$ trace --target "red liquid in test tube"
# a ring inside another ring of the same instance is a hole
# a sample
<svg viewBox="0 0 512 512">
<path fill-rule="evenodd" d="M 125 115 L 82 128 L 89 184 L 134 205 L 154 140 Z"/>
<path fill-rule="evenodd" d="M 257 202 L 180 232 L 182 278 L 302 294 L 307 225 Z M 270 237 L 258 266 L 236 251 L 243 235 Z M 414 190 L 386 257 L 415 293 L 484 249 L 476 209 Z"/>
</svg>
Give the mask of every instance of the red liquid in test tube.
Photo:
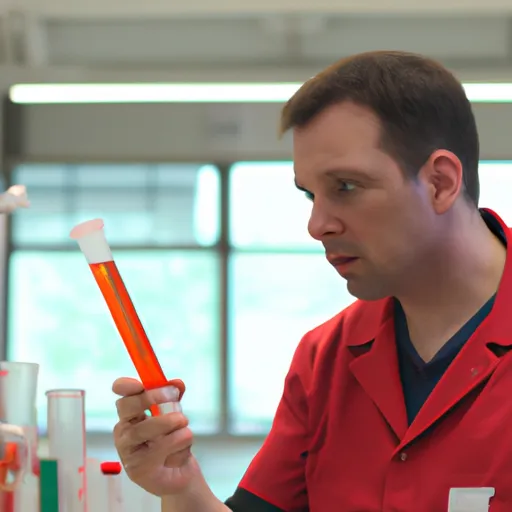
<svg viewBox="0 0 512 512">
<path fill-rule="evenodd" d="M 179 389 L 179 394 L 176 398 L 176 402 L 171 402 L 151 409 L 153 416 L 161 413 L 181 410 L 178 401 L 184 391 L 184 384 L 180 381 L 168 381 L 155 354 L 114 260 L 104 233 L 104 222 L 100 219 L 95 219 L 78 225 L 72 230 L 70 236 L 77 241 L 81 250 L 86 258 L 97 284 L 104 298 L 119 333 L 142 382 L 146 390 L 166 387 L 172 385 Z"/>
</svg>

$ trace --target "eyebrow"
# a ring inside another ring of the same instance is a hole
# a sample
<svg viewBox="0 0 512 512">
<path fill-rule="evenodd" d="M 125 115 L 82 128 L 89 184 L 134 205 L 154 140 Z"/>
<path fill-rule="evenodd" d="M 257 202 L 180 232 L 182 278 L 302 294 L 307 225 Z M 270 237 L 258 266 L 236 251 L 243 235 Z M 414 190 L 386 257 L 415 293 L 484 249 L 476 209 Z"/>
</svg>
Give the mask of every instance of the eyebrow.
<svg viewBox="0 0 512 512">
<path fill-rule="evenodd" d="M 373 182 L 378 181 L 378 178 L 369 174 L 364 171 L 358 170 L 352 170 L 349 168 L 339 169 L 334 169 L 327 171 L 324 173 L 327 177 L 338 180 L 343 179 L 350 179 L 368 181 Z"/>
<path fill-rule="evenodd" d="M 363 171 L 357 170 L 359 171 L 351 170 L 348 168 L 343 169 L 334 169 L 324 172 L 324 176 L 333 179 L 337 180 L 350 179 L 366 181 L 371 182 L 376 182 L 380 180 L 376 177 L 371 175 Z M 307 189 L 299 184 L 295 178 L 294 180 L 295 187 L 299 190 L 303 192 L 309 192 Z"/>
</svg>

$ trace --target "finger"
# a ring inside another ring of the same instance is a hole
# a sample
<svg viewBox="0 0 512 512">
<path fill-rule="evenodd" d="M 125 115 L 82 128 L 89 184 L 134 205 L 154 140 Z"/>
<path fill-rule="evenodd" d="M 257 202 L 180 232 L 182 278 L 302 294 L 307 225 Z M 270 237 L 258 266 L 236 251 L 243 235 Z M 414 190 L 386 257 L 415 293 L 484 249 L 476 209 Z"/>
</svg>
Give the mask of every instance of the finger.
<svg viewBox="0 0 512 512">
<path fill-rule="evenodd" d="M 191 448 L 193 444 L 193 436 L 192 431 L 188 428 L 184 428 L 179 430 L 178 430 L 168 436 L 165 436 L 155 443 L 155 445 L 162 453 L 167 454 L 164 462 L 165 466 L 170 468 L 177 467 L 181 467 L 191 455 Z"/>
<path fill-rule="evenodd" d="M 164 415 L 148 418 L 144 421 L 136 425 L 125 433 L 126 442 L 133 447 L 139 446 L 145 443 L 154 443 L 159 441 L 163 436 L 167 436 L 178 430 L 188 427 L 188 420 L 182 413 L 172 413 Z"/>
<path fill-rule="evenodd" d="M 114 382 L 112 387 L 112 391 L 116 394 L 123 397 L 128 396 L 136 395 L 142 393 L 144 390 L 143 386 L 138 380 L 131 378 L 119 378 Z"/>
<path fill-rule="evenodd" d="M 139 393 L 144 390 L 143 386 L 139 381 L 135 379 L 131 379 L 127 377 L 122 377 L 116 380 L 112 386 L 112 390 L 116 395 L 125 396 L 135 395 Z M 176 387 L 180 393 L 180 400 L 185 392 L 186 388 L 185 383 L 180 379 L 171 379 L 167 384 L 167 385 Z"/>
<path fill-rule="evenodd" d="M 131 422 L 144 420 L 146 416 L 145 412 L 151 405 L 147 396 L 143 392 L 140 395 L 130 396 L 119 399 L 116 402 L 116 406 L 118 417 L 121 422 Z"/>
<path fill-rule="evenodd" d="M 141 421 L 145 419 L 145 411 L 150 409 L 151 406 L 161 404 L 178 401 L 179 395 L 179 391 L 173 386 L 168 386 L 163 388 L 155 389 L 130 396 L 126 396 L 117 400 L 116 405 L 119 419 L 124 422 L 129 421 L 127 422 Z"/>
<path fill-rule="evenodd" d="M 191 448 L 192 444 L 190 443 L 183 449 L 177 452 L 172 455 L 168 456 L 164 462 L 165 467 L 170 468 L 180 468 L 184 466 L 189 458 L 191 457 L 192 453 Z"/>
<path fill-rule="evenodd" d="M 145 411 L 146 407 L 143 398 L 141 398 L 144 389 L 141 383 L 135 379 L 129 378 L 119 378 L 113 383 L 112 390 L 115 394 L 126 397 L 116 401 L 116 405 L 118 416 L 121 421 L 127 421 L 132 422 L 137 421 L 141 421 L 145 419 Z"/>
<path fill-rule="evenodd" d="M 189 428 L 182 428 L 162 437 L 152 444 L 145 444 L 140 446 L 140 449 L 130 452 L 128 451 L 120 453 L 124 466 L 132 472 L 144 471 L 147 467 L 165 463 L 166 467 L 179 467 L 181 463 L 185 462 L 190 453 L 190 449 L 193 443 L 193 434 Z"/>
<path fill-rule="evenodd" d="M 120 396 L 129 396 L 141 393 L 144 389 L 143 385 L 137 380 L 132 378 L 118 378 L 113 384 L 112 389 L 114 393 Z M 181 379 L 173 379 L 168 381 L 167 385 L 176 387 L 179 391 L 179 398 L 180 400 L 184 393 L 185 393 L 186 387 L 184 383 Z"/>
</svg>

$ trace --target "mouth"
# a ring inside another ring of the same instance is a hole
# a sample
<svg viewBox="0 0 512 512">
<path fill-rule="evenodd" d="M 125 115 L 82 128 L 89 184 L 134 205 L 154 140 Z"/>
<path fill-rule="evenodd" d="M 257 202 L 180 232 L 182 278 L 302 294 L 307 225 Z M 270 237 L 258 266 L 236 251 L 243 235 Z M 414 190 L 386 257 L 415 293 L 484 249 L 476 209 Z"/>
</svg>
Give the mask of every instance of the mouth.
<svg viewBox="0 0 512 512">
<path fill-rule="evenodd" d="M 355 257 L 341 256 L 337 256 L 339 257 L 328 258 L 329 263 L 339 271 L 341 272 L 345 270 L 353 263 L 359 259 L 359 258 Z"/>
</svg>

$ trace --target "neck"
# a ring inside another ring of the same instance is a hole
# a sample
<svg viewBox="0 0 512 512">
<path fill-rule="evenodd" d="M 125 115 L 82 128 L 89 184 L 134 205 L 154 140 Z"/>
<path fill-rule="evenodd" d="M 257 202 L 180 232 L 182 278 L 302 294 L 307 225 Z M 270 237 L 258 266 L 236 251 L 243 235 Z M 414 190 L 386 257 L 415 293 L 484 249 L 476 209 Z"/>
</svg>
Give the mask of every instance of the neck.
<svg viewBox="0 0 512 512">
<path fill-rule="evenodd" d="M 397 295 L 405 313 L 412 342 L 425 359 L 430 359 L 497 291 L 505 264 L 506 250 L 501 243 L 488 228 L 479 213 L 475 210 L 475 214 L 466 214 L 451 224 L 457 228 L 444 230 L 444 245 L 435 255 L 428 255 L 428 264 L 420 266 L 425 270 L 410 281 L 414 285 Z"/>
</svg>

